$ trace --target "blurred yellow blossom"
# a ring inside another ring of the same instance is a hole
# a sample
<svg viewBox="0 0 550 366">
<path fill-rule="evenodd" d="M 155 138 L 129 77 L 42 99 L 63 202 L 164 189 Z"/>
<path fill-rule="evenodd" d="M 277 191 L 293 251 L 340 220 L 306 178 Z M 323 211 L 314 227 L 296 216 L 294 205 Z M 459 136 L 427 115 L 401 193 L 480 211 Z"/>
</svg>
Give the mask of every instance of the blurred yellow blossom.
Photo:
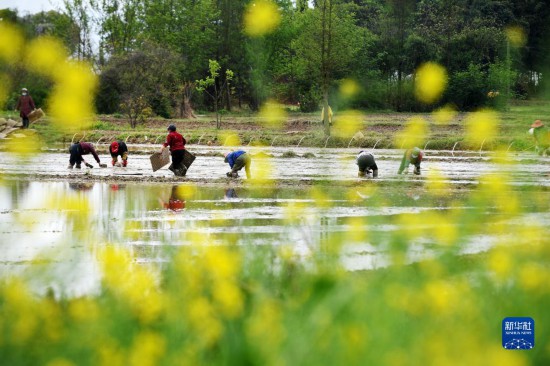
<svg viewBox="0 0 550 366">
<path fill-rule="evenodd" d="M 468 139 L 478 144 L 482 144 L 487 141 L 490 141 L 496 137 L 498 130 L 500 119 L 498 115 L 495 111 L 487 109 L 483 109 L 476 112 L 469 113 L 465 120 L 466 134 Z"/>
<path fill-rule="evenodd" d="M 281 21 L 281 15 L 277 6 L 274 2 L 266 0 L 260 0 L 249 3 L 249 4 L 244 15 L 244 30 L 247 35 L 254 37 L 262 36 L 273 32 L 278 27 Z"/>
<path fill-rule="evenodd" d="M 187 183 L 179 185 L 178 185 L 176 189 L 178 195 L 186 199 L 190 199 L 195 197 L 198 191 L 196 184 L 192 183 Z"/>
<path fill-rule="evenodd" d="M 4 105 L 8 97 L 9 91 L 11 88 L 11 82 L 9 78 L 6 74 L 0 72 L 0 105 Z"/>
<path fill-rule="evenodd" d="M 219 134 L 218 139 L 219 141 L 223 141 L 223 146 L 232 147 L 240 146 L 241 145 L 241 141 L 239 136 L 233 132 L 231 131 L 223 131 Z"/>
<path fill-rule="evenodd" d="M 450 105 L 446 105 L 432 112 L 432 117 L 435 123 L 439 125 L 446 125 L 448 124 L 456 117 L 457 113 L 456 109 L 454 108 Z"/>
<path fill-rule="evenodd" d="M 365 223 L 363 217 L 349 217 L 346 223 L 348 227 L 346 231 L 346 238 L 345 243 L 364 243 L 367 239 L 367 231 Z"/>
<path fill-rule="evenodd" d="M 148 331 L 142 331 L 137 336 L 134 341 L 130 355 L 130 365 L 135 366 L 154 366 L 160 364 L 160 361 L 165 353 L 166 349 L 166 341 L 164 337 L 156 332 Z"/>
<path fill-rule="evenodd" d="M 416 72 L 415 89 L 415 94 L 418 100 L 428 104 L 436 102 L 442 95 L 448 83 L 448 77 L 445 68 L 438 64 L 431 62 L 427 62 L 419 67 Z"/>
<path fill-rule="evenodd" d="M 273 100 L 267 100 L 264 104 L 260 109 L 258 117 L 260 118 L 260 123 L 266 127 L 274 129 L 279 129 L 283 128 L 286 121 L 287 115 L 282 105 Z"/>
<path fill-rule="evenodd" d="M 24 157 L 36 156 L 36 152 L 43 144 L 43 143 L 38 134 L 25 134 L 25 138 L 15 138 L 9 139 L 5 145 L 6 146 L 6 150 L 12 153 L 20 155 Z"/>
<path fill-rule="evenodd" d="M 334 121 L 334 135 L 338 137 L 349 138 L 353 137 L 355 134 L 363 128 L 363 116 L 361 112 L 354 110 L 348 110 L 346 111 L 342 111 L 339 115 Z"/>
<path fill-rule="evenodd" d="M 339 90 L 342 97 L 347 98 L 353 98 L 360 91 L 360 87 L 356 80 L 347 78 L 340 83 L 340 87 Z"/>
<path fill-rule="evenodd" d="M 503 247 L 499 247 L 494 249 L 489 253 L 488 262 L 488 268 L 496 275 L 499 280 L 505 280 L 511 277 L 511 272 L 513 268 L 513 260 L 508 249 Z"/>
<path fill-rule="evenodd" d="M 518 26 L 510 26 L 505 29 L 505 32 L 508 40 L 512 46 L 517 48 L 522 47 L 526 44 L 527 40 L 527 36 L 525 31 L 522 27 Z"/>
<path fill-rule="evenodd" d="M 53 77 L 57 75 L 62 75 L 67 65 L 68 53 L 61 42 L 55 38 L 47 36 L 43 36 L 33 40 L 27 45 L 25 57 L 26 64 L 29 69 L 47 76 Z"/>
<path fill-rule="evenodd" d="M 24 42 L 23 37 L 20 31 L 14 26 L 4 21 L 0 21 L 0 60 L 1 60 L 8 64 L 14 64 L 19 62 Z"/>
<path fill-rule="evenodd" d="M 424 118 L 420 117 L 412 117 L 406 124 L 404 129 L 400 131 L 396 134 L 394 138 L 394 142 L 397 147 L 406 147 L 423 146 L 429 134 L 429 127 L 427 122 Z"/>
<path fill-rule="evenodd" d="M 246 335 L 250 342 L 256 346 L 264 357 L 269 358 L 273 353 L 277 353 L 280 346 L 287 336 L 283 323 L 283 310 L 275 300 L 269 299 L 262 299 L 254 308 L 254 310 L 247 320 L 245 326 Z"/>
</svg>

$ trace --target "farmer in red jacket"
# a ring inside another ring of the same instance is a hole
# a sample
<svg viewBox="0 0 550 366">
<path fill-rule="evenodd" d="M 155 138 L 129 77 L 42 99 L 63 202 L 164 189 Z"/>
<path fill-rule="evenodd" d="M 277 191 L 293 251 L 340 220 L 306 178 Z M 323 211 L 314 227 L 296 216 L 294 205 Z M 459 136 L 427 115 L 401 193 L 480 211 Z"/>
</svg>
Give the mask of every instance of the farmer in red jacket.
<svg viewBox="0 0 550 366">
<path fill-rule="evenodd" d="M 84 160 L 83 155 L 92 154 L 92 155 L 100 167 L 106 167 L 106 164 L 101 164 L 99 157 L 94 147 L 91 143 L 83 142 L 79 142 L 71 145 L 69 149 L 70 155 L 70 159 L 68 169 L 72 169 L 75 164 L 77 169 L 81 168 L 82 161 L 89 168 L 93 168 L 93 166 Z"/>
<path fill-rule="evenodd" d="M 174 124 L 170 124 L 167 129 L 169 132 L 166 141 L 161 149 L 161 154 L 165 148 L 169 146 L 172 158 L 172 163 L 168 169 L 172 171 L 177 176 L 186 176 L 187 167 L 183 165 L 185 145 L 186 141 L 184 137 L 176 131 L 176 127 Z"/>
<path fill-rule="evenodd" d="M 28 116 L 36 107 L 32 97 L 28 94 L 28 90 L 26 88 L 22 88 L 20 97 L 16 106 L 16 110 L 20 110 L 20 116 L 22 119 L 23 128 L 29 128 L 29 120 Z"/>
</svg>

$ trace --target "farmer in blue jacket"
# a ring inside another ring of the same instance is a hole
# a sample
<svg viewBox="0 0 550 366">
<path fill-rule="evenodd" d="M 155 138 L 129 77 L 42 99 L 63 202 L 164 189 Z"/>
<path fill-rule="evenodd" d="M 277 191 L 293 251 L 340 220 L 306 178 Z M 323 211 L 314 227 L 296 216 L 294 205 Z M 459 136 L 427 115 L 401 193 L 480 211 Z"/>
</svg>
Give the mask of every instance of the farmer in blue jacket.
<svg viewBox="0 0 550 366">
<path fill-rule="evenodd" d="M 238 150 L 236 151 L 232 151 L 225 154 L 225 162 L 229 164 L 231 171 L 227 173 L 227 177 L 238 178 L 238 171 L 244 167 L 246 172 L 247 179 L 251 178 L 250 170 L 251 160 L 250 156 L 243 150 Z"/>
</svg>

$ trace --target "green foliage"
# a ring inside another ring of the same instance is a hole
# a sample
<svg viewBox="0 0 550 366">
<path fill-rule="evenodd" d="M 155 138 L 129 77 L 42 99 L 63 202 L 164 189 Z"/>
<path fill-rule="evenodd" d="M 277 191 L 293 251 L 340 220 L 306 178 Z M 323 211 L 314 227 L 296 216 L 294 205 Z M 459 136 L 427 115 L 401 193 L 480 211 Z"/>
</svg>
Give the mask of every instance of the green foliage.
<svg viewBox="0 0 550 366">
<path fill-rule="evenodd" d="M 209 74 L 204 79 L 196 80 L 196 89 L 201 93 L 205 93 L 213 100 L 216 116 L 216 126 L 218 129 L 221 127 L 220 110 L 221 99 L 226 91 L 231 89 L 231 82 L 234 78 L 234 74 L 232 70 L 226 69 L 224 74 L 220 75 L 221 66 L 217 60 L 209 60 Z"/>
<path fill-rule="evenodd" d="M 100 76 L 99 92 L 96 101 L 97 108 L 100 113 L 115 113 L 123 103 L 125 113 L 132 109 L 132 115 L 145 108 L 150 107 L 153 113 L 169 119 L 173 113 L 174 95 L 176 91 L 175 85 L 179 84 L 178 69 L 181 65 L 181 59 L 173 53 L 166 49 L 150 45 L 148 48 L 111 59 Z M 143 101 L 138 101 L 139 97 Z"/>
<path fill-rule="evenodd" d="M 485 102 L 487 89 L 486 76 L 480 65 L 471 64 L 466 71 L 458 71 L 451 75 L 449 85 L 445 96 L 447 100 L 455 104 L 460 109 L 472 109 L 481 106 Z"/>
</svg>

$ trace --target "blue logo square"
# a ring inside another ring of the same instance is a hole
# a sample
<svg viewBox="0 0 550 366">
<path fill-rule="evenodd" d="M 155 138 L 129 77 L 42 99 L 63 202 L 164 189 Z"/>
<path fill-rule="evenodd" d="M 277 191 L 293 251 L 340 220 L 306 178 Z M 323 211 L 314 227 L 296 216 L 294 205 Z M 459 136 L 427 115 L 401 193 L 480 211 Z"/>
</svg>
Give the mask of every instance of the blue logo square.
<svg viewBox="0 0 550 366">
<path fill-rule="evenodd" d="M 502 322 L 502 344 L 503 348 L 513 350 L 528 350 L 534 348 L 535 344 L 535 321 L 530 317 L 505 317 Z"/>
</svg>

